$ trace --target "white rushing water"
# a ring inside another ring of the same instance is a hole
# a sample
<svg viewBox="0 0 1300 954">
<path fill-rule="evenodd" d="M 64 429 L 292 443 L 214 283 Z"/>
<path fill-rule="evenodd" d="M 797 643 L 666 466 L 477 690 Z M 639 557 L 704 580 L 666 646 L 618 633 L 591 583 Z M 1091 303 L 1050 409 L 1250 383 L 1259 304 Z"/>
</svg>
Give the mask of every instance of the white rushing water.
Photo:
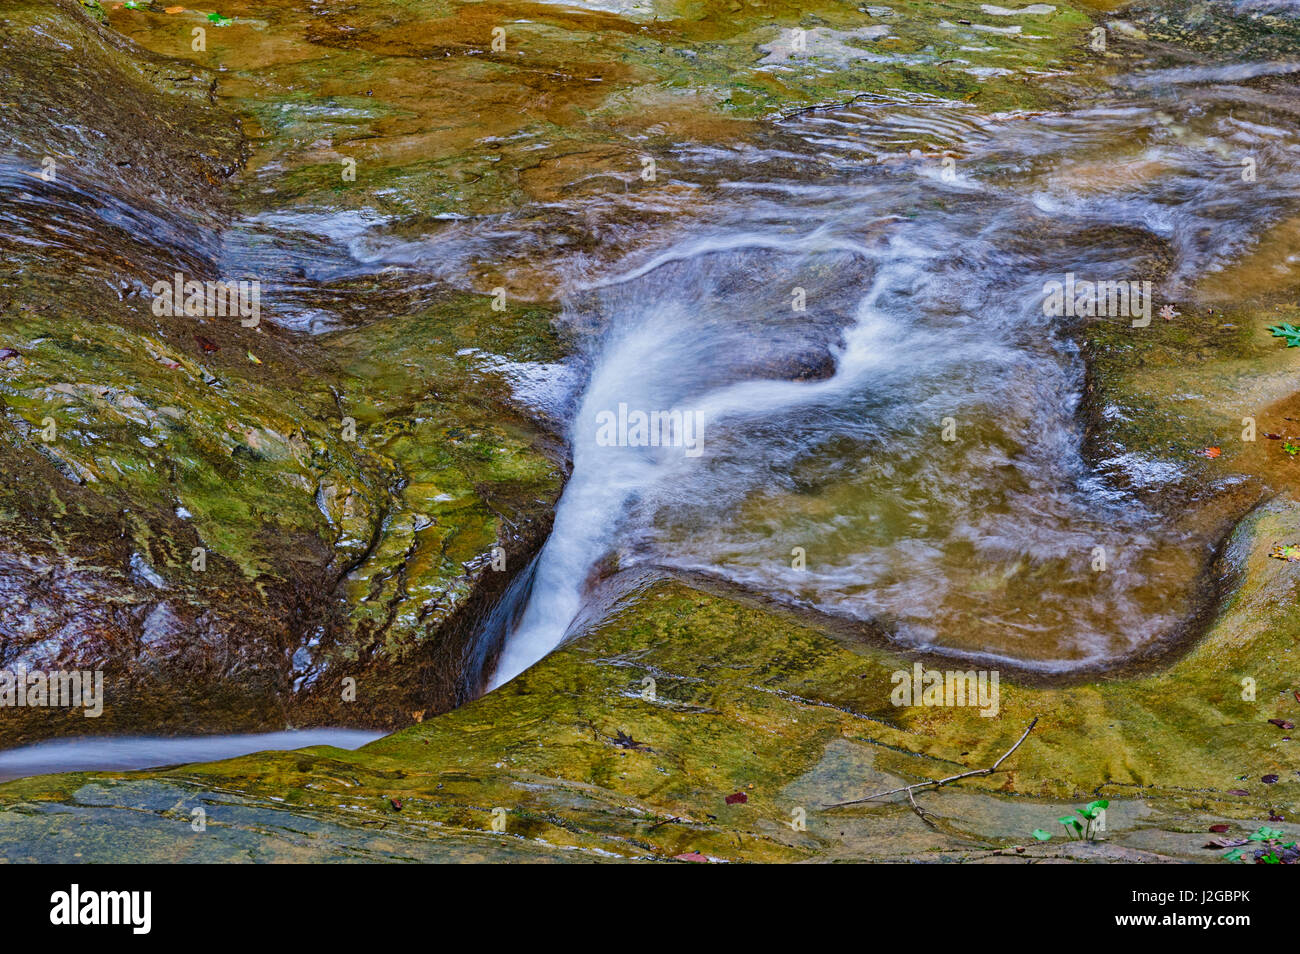
<svg viewBox="0 0 1300 954">
<path fill-rule="evenodd" d="M 763 417 L 825 398 L 849 386 L 874 365 L 891 359 L 883 322 L 867 298 L 839 356 L 836 373 L 828 380 L 812 383 L 775 380 L 735 382 L 712 388 L 703 372 L 733 347 L 736 328 L 703 325 L 695 312 L 680 301 L 651 301 L 625 326 L 613 330 L 599 358 L 570 435 L 574 458 L 573 475 L 557 510 L 554 530 L 540 556 L 531 600 L 498 665 L 491 688 L 506 683 L 558 645 L 581 606 L 584 582 L 591 567 L 608 547 L 619 519 L 631 504 L 651 498 L 662 484 L 688 479 L 698 460 L 684 443 L 689 435 L 699 439 L 701 452 L 711 427 L 745 417 Z M 599 414 L 616 414 L 620 404 L 632 410 L 689 412 L 697 423 L 679 446 L 610 446 L 600 443 Z M 861 254 L 863 247 L 815 236 L 810 243 L 774 243 L 769 236 L 748 233 L 701 244 L 686 254 L 676 253 L 629 274 L 624 280 L 642 279 L 660 266 L 683 257 L 756 248 L 812 249 L 818 254 Z"/>
<path fill-rule="evenodd" d="M 1097 109 L 995 125 L 956 110 L 931 126 L 967 139 L 961 171 L 948 176 L 939 161 L 914 156 L 898 164 L 862 164 L 883 133 L 873 113 L 809 116 L 795 132 L 818 145 L 822 179 L 765 175 L 748 154 L 732 168 L 714 151 L 699 160 L 725 166 L 721 194 L 731 210 L 694 234 L 570 295 L 565 315 L 578 326 L 599 329 L 584 360 L 590 374 L 569 428 L 573 470 L 489 688 L 508 682 L 563 642 L 594 583 L 615 567 L 659 566 L 719 576 L 790 603 L 885 627 L 899 644 L 1057 672 L 1119 658 L 1171 633 L 1189 614 L 1213 535 L 1159 514 L 1159 495 L 1181 479 L 1181 465 L 1122 454 L 1101 462 L 1086 459 L 1079 326 L 1043 314 L 1044 288 L 1072 273 L 1100 281 L 1156 280 L 1156 302 L 1177 300 L 1197 279 L 1248 248 L 1259 229 L 1300 196 L 1300 141 L 1244 111 L 1231 88 L 1187 90 L 1155 74 Z M 623 418 L 634 411 L 694 414 L 702 440 L 698 457 L 677 446 L 611 446 L 599 439 L 601 416 Z M 1134 143 L 1131 160 L 1160 172 L 1144 182 L 1090 175 L 1091 164 L 1113 157 L 1117 143 Z M 1222 159 L 1250 145 L 1274 171 L 1270 180 L 1247 193 Z M 958 424 L 958 440 L 939 439 L 945 420 Z M 792 568 L 794 550 L 807 550 L 807 567 Z M 1106 573 L 1091 569 L 1100 547 Z"/>
<path fill-rule="evenodd" d="M 888 380 L 891 369 L 909 366 L 914 377 L 941 376 L 973 363 L 1009 361 L 1014 357 L 993 340 L 944 343 L 930 330 L 897 323 L 880 300 L 925 278 L 922 266 L 930 254 L 901 240 L 868 247 L 820 227 L 803 240 L 777 239 L 764 233 L 742 232 L 695 242 L 603 284 L 603 302 L 618 315 L 595 359 L 593 372 L 570 431 L 574 469 L 558 508 L 552 533 L 539 558 L 529 601 L 503 653 L 489 688 L 505 684 L 559 645 L 580 610 L 593 566 L 625 535 L 630 514 L 651 518 L 657 510 L 688 498 L 720 505 L 753 487 L 761 468 L 730 468 L 725 478 L 710 470 L 709 453 L 734 456 L 734 442 L 788 416 L 829 420 L 875 377 Z M 818 268 L 850 275 L 874 275 L 845 322 L 816 325 L 798 312 L 769 309 L 766 325 L 759 313 L 729 306 L 714 295 L 715 274 L 752 268 L 752 256 L 778 256 L 781 269 Z M 694 415 L 701 453 L 694 457 L 685 446 L 611 446 L 598 440 L 600 414 L 615 415 L 621 404 L 631 410 L 674 411 Z M 824 347 L 834 366 L 834 373 L 817 381 L 745 376 L 746 340 L 766 333 L 794 352 L 802 346 Z M 759 439 L 746 449 L 757 461 L 783 454 L 762 431 Z M 607 292 L 627 283 L 636 290 L 625 294 Z"/>
<path fill-rule="evenodd" d="M 296 749 L 314 746 L 332 746 L 345 749 L 354 749 L 380 738 L 385 733 L 361 730 L 333 729 L 305 729 L 259 734 L 186 737 L 88 737 L 50 741 L 0 752 L 0 781 L 36 775 L 63 772 L 104 770 L 121 771 L 226 759 L 263 751 Z"/>
</svg>

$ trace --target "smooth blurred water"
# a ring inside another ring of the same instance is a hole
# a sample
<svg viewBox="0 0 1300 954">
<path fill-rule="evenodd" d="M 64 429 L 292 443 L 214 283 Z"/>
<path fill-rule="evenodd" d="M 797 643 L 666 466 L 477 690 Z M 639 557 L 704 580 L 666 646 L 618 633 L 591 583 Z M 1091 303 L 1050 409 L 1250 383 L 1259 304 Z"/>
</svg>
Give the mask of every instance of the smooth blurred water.
<svg viewBox="0 0 1300 954">
<path fill-rule="evenodd" d="M 1179 483 L 1182 466 L 1137 452 L 1095 462 L 1085 456 L 1084 365 L 1077 342 L 1081 324 L 1043 314 L 1044 284 L 1072 273 L 1093 280 L 1156 281 L 1156 303 L 1185 300 L 1202 278 L 1247 251 L 1265 227 L 1297 211 L 1300 184 L 1300 106 L 1285 63 L 1198 66 L 1120 76 L 1109 94 L 1075 113 L 989 118 L 964 106 L 883 96 L 783 123 L 762 151 L 697 150 L 695 176 L 716 183 L 713 222 L 570 293 L 565 317 L 577 327 L 600 329 L 586 358 L 589 379 L 569 430 L 574 466 L 528 597 L 490 685 L 505 683 L 561 643 L 595 580 L 614 567 L 668 567 L 721 577 L 790 603 L 881 626 L 900 644 L 1047 671 L 1065 671 L 1123 658 L 1174 632 L 1193 613 L 1219 527 L 1164 510 L 1165 487 Z M 647 410 L 690 409 L 707 420 L 703 456 L 687 457 L 680 448 L 599 446 L 596 416 L 621 404 Z M 932 144 L 924 155 L 897 154 L 896 141 L 922 135 Z M 1248 186 L 1239 175 L 1244 155 L 1268 171 Z M 956 422 L 957 441 L 940 440 L 944 419 Z M 806 293 L 807 311 L 791 308 L 796 287 Z M 1105 548 L 1106 572 L 1091 566 L 1097 547 Z M 795 547 L 806 552 L 806 569 L 793 568 Z"/>
<path fill-rule="evenodd" d="M 1268 226 L 1300 214 L 1300 54 L 1268 45 L 1263 11 L 1296 12 L 1294 0 L 1238 0 L 1209 4 L 1147 3 L 1122 14 L 1172 20 L 1188 43 L 1234 14 L 1257 25 L 1229 32 L 1244 44 L 1198 52 L 1179 43 L 1147 43 L 1144 63 L 1119 56 L 1099 60 L 1094 75 L 1061 77 L 1075 110 L 986 115 L 968 103 L 883 89 L 773 123 L 741 141 L 685 136 L 665 148 L 671 188 L 577 188 L 505 214 L 441 212 L 407 222 L 377 201 L 340 209 L 335 198 L 284 207 L 273 182 L 283 154 L 248 179 L 266 182 L 267 207 L 219 233 L 180 229 L 158 207 L 129 205 L 70 175 L 51 188 L 32 190 L 30 172 L 0 163 L 0 184 L 9 187 L 0 222 L 22 247 L 80 249 L 86 274 L 133 293 L 107 265 L 121 249 L 142 275 L 168 274 L 180 261 L 211 259 L 223 274 L 262 276 L 270 321 L 315 333 L 418 310 L 452 289 L 483 291 L 480 265 L 509 272 L 525 263 L 539 301 L 556 291 L 579 352 L 566 368 L 516 366 L 519 402 L 565 420 L 573 467 L 548 543 L 486 625 L 466 675 L 474 683 L 502 638 L 506 643 L 492 686 L 507 681 L 561 643 L 599 580 L 618 568 L 663 568 L 713 575 L 789 603 L 881 627 L 899 644 L 1056 672 L 1122 659 L 1178 631 L 1196 609 L 1222 528 L 1170 493 L 1186 479 L 1185 463 L 1141 445 L 1099 460 L 1086 449 L 1086 411 L 1109 418 L 1143 410 L 1088 406 L 1080 323 L 1043 315 L 1043 286 L 1073 273 L 1090 280 L 1155 281 L 1157 302 L 1184 302 L 1220 267 L 1248 255 Z M 680 448 L 602 446 L 596 421 L 623 405 L 646 412 L 682 410 L 704 421 L 703 454 L 692 458 Z M 436 102 L 406 76 L 431 68 L 405 53 L 406 26 L 379 25 L 375 71 L 407 91 L 412 136 L 424 136 L 415 107 Z M 370 114 L 370 108 L 336 103 L 311 109 L 342 123 Z M 461 141 L 440 127 L 439 147 L 465 152 L 483 133 L 460 127 Z M 550 135 L 545 125 L 519 132 L 531 151 Z M 278 3 L 265 16 L 295 21 L 303 11 Z M 301 148 L 314 147 L 316 127 L 302 116 Z M 1242 182 L 1242 159 L 1258 163 L 1258 181 Z M 1106 572 L 1091 569 L 1098 547 L 1106 554 Z M 951 419 L 957 440 L 940 438 Z"/>
<path fill-rule="evenodd" d="M 175 738 L 155 737 L 92 737 L 55 740 L 0 752 L 0 782 L 35 775 L 77 771 L 122 771 L 227 759 L 263 751 L 299 749 L 314 746 L 330 746 L 352 750 L 380 738 L 384 733 L 371 731 L 342 729 L 305 729 L 260 734 L 226 735 Z"/>
</svg>

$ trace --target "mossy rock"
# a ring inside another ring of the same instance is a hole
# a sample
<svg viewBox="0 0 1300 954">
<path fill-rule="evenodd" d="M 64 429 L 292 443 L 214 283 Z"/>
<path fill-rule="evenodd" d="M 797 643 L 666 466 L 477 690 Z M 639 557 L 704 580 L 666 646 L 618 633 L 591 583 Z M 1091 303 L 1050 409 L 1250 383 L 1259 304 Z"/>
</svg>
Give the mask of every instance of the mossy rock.
<svg viewBox="0 0 1300 954">
<path fill-rule="evenodd" d="M 411 722 L 411 712 L 448 709 L 479 688 L 463 661 L 472 621 L 504 586 L 508 575 L 491 569 L 498 546 L 514 570 L 525 564 L 546 533 L 563 474 L 554 442 L 511 406 L 508 382 L 466 349 L 518 360 L 554 360 L 566 346 L 551 333 L 551 309 L 537 305 L 491 316 L 485 299 L 463 294 L 373 317 L 366 333 L 309 337 L 278 326 L 272 305 L 255 328 L 230 319 L 156 314 L 148 295 L 153 283 L 178 271 L 200 279 L 219 280 L 216 235 L 231 225 L 230 182 L 248 155 L 239 119 L 211 97 L 215 73 L 144 51 L 97 23 L 74 1 L 10 3 L 0 14 L 0 100 L 26 104 L 0 132 L 14 165 L 0 167 L 15 225 L 2 240 L 7 278 L 0 296 L 0 398 L 5 412 L 0 428 L 0 588 L 6 633 L 0 665 L 104 670 L 109 704 L 97 723 L 60 709 L 8 711 L 0 726 L 3 745 L 71 733 L 246 731 L 320 722 L 394 727 Z M 341 692 L 347 676 L 384 687 L 389 706 L 348 707 Z M 47 241 L 52 215 L 76 240 Z"/>
<path fill-rule="evenodd" d="M 1235 533 L 1223 567 L 1243 580 L 1206 635 L 1163 672 L 1053 687 L 1004 676 L 995 718 L 970 707 L 900 707 L 892 704 L 893 674 L 915 662 L 844 631 L 676 582 L 652 583 L 626 598 L 607 619 L 495 693 L 353 752 L 320 748 L 138 773 L 86 773 L 21 780 L 0 787 L 0 842 L 6 857 L 66 861 L 74 847 L 89 859 L 662 860 L 682 855 L 729 861 L 816 860 L 1215 860 L 1203 846 L 1211 823 L 1251 832 L 1274 812 L 1289 817 L 1300 807 L 1300 778 L 1286 733 L 1267 720 L 1296 717 L 1295 565 L 1269 557 L 1272 539 L 1300 535 L 1300 511 L 1290 499 L 1261 506 Z M 1100 842 L 1034 842 L 1029 832 L 1098 797 L 1111 801 Z M 835 803 L 993 765 L 1037 718 L 1035 728 L 998 771 L 916 794 L 924 819 L 899 796 L 840 809 Z M 189 828 L 189 811 L 202 805 L 209 829 L 197 837 Z M 939 659 L 925 659 L 927 668 L 956 668 Z"/>
</svg>

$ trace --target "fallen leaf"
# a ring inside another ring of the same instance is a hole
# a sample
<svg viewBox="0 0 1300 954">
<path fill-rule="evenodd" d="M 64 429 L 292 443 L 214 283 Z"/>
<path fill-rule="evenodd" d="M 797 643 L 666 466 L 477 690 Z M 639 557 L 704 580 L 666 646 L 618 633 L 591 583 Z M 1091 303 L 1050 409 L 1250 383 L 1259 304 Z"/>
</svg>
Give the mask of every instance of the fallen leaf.
<svg viewBox="0 0 1300 954">
<path fill-rule="evenodd" d="M 165 8 L 165 14 L 174 14 L 182 12 L 186 9 L 182 6 L 173 6 Z"/>
<path fill-rule="evenodd" d="M 1286 347 L 1300 347 L 1300 329 L 1290 324 L 1281 324 L 1276 326 L 1272 326 L 1268 329 L 1273 337 L 1279 337 L 1285 339 Z"/>
<path fill-rule="evenodd" d="M 1213 839 L 1202 847 L 1212 849 L 1233 848 L 1248 844 L 1248 839 Z"/>
<path fill-rule="evenodd" d="M 219 351 L 219 346 L 210 339 L 202 335 L 194 335 L 195 340 L 199 345 L 202 350 L 206 353 L 215 353 Z"/>
<path fill-rule="evenodd" d="M 395 799 L 390 799 L 390 803 L 394 809 L 400 811 L 402 808 L 402 801 Z"/>
<path fill-rule="evenodd" d="M 1227 792 L 1229 794 L 1239 796 L 1247 796 L 1250 794 L 1248 790 L 1240 789 L 1234 789 Z"/>
<path fill-rule="evenodd" d="M 747 795 L 743 792 L 737 792 L 725 797 L 725 803 L 729 805 L 746 803 L 748 799 Z"/>
<path fill-rule="evenodd" d="M 258 358 L 250 350 L 246 352 L 248 360 L 255 365 L 261 365 L 262 361 Z"/>
<path fill-rule="evenodd" d="M 1261 777 L 1261 781 L 1266 784 L 1275 784 L 1279 780 L 1279 776 L 1275 774 L 1269 774 Z"/>
<path fill-rule="evenodd" d="M 1221 448 L 1217 447 L 1205 447 L 1201 453 L 1206 457 L 1210 459 L 1216 459 L 1221 456 Z"/>
<path fill-rule="evenodd" d="M 1209 831 L 1213 833 L 1224 833 L 1230 830 L 1231 825 L 1224 824 L 1210 825 Z"/>
<path fill-rule="evenodd" d="M 1282 719 L 1271 719 L 1267 721 L 1283 729 L 1289 730 L 1295 727 L 1293 723 Z"/>
<path fill-rule="evenodd" d="M 697 852 L 687 852 L 673 856 L 675 860 L 694 862 L 702 862 L 707 863 L 709 860 L 707 856 Z"/>
</svg>

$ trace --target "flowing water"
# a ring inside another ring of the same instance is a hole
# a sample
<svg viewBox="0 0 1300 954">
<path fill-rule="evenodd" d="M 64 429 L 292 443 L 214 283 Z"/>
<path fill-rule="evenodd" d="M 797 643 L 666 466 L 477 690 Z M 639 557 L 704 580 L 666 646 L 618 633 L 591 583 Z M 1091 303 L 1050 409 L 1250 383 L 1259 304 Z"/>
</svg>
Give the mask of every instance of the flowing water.
<svg viewBox="0 0 1300 954">
<path fill-rule="evenodd" d="M 714 168 L 727 209 L 716 223 L 570 298 L 569 316 L 600 315 L 609 327 L 590 357 L 591 374 L 570 428 L 574 467 L 525 607 L 491 684 L 501 685 L 559 645 L 577 614 L 599 563 L 660 566 L 718 576 L 797 605 L 880 625 L 900 644 L 1049 672 L 1113 663 L 1180 634 L 1208 589 L 1204 567 L 1224 528 L 1190 510 L 1171 514 L 1161 490 L 1179 481 L 1179 466 L 1135 453 L 1094 461 L 1085 455 L 1085 365 L 1076 342 L 1080 323 L 1044 314 L 1045 290 L 1053 280 L 1153 281 L 1154 305 L 1194 298 L 1196 282 L 1247 250 L 1262 228 L 1293 212 L 1300 193 L 1300 140 L 1293 87 L 1244 88 L 1248 78 L 1293 73 L 1297 63 L 1254 63 L 1126 74 L 1090 109 L 1001 121 L 950 105 L 873 97 L 872 102 L 783 124 L 764 153 L 695 156 L 702 170 Z M 597 417 L 622 405 L 649 412 L 682 409 L 704 420 L 703 454 L 693 458 L 678 447 L 601 446 Z M 961 158 L 946 171 L 939 156 L 879 161 L 918 137 Z M 770 368 L 832 367 L 813 381 L 773 378 Z M 1248 188 L 1240 175 L 1244 155 L 1269 172 Z M 778 174 L 791 153 L 799 158 L 796 176 Z M 806 312 L 793 307 L 797 288 L 805 292 Z"/>
<path fill-rule="evenodd" d="M 35 775 L 59 772 L 104 770 L 121 771 L 228 759 L 264 751 L 322 746 L 355 749 L 380 737 L 383 733 L 340 729 L 310 729 L 256 734 L 220 735 L 179 738 L 91 738 L 56 740 L 0 752 L 0 781 Z"/>
</svg>

